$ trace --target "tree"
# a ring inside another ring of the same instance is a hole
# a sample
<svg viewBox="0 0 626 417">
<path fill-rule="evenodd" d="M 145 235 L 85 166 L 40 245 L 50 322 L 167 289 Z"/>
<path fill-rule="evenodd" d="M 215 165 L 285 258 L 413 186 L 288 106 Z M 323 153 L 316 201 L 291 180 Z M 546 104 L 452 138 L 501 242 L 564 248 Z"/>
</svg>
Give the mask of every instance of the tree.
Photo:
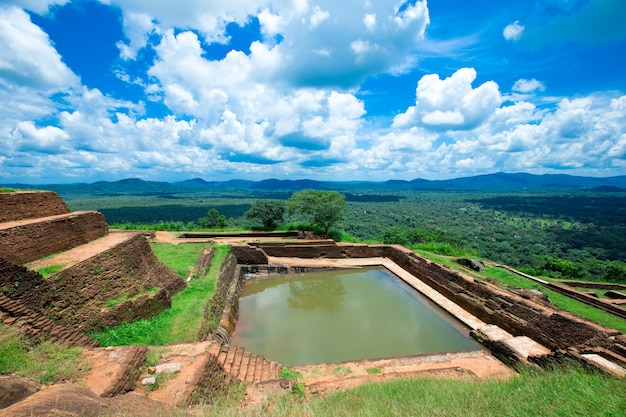
<svg viewBox="0 0 626 417">
<path fill-rule="evenodd" d="M 207 217 L 203 217 L 199 219 L 199 224 L 201 228 L 223 228 L 227 226 L 226 216 L 219 213 L 217 209 L 213 208 L 209 210 Z"/>
<path fill-rule="evenodd" d="M 292 194 L 287 204 L 289 214 L 299 214 L 309 216 L 312 220 L 313 224 L 323 228 L 324 230 L 324 237 L 327 238 L 331 226 L 338 221 L 343 220 L 346 206 L 345 196 L 337 191 L 326 191 L 307 189 Z"/>
<path fill-rule="evenodd" d="M 286 209 L 285 203 L 283 201 L 271 200 L 257 200 L 245 214 L 245 218 L 259 220 L 265 229 L 273 229 L 283 220 Z"/>
</svg>

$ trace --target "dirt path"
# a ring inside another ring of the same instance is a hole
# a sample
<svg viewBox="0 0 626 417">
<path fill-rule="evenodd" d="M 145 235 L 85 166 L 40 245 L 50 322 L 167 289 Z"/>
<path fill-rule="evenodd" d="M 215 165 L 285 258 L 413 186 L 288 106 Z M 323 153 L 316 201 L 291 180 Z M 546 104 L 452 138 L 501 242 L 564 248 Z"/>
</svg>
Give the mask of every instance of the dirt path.
<svg viewBox="0 0 626 417">
<path fill-rule="evenodd" d="M 76 212 L 61 214 L 50 216 L 18 220 L 6 222 L 0 222 L 0 230 L 9 229 L 15 227 L 31 224 L 40 223 L 38 222 L 48 221 L 81 215 L 81 214 L 93 212 L 94 211 L 76 211 Z"/>
<path fill-rule="evenodd" d="M 30 263 L 25 266 L 32 270 L 37 270 L 54 265 L 63 265 L 62 269 L 66 269 L 80 262 L 105 251 L 137 235 L 137 232 L 114 232 L 88 243 L 60 253 L 51 257 L 38 260 Z"/>
</svg>

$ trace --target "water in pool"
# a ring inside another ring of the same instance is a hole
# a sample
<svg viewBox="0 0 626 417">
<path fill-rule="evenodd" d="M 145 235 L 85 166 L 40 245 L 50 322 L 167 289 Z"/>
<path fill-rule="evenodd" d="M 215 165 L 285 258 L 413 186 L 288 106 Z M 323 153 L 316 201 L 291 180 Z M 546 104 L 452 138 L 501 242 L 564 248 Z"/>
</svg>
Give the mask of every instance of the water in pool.
<svg viewBox="0 0 626 417">
<path fill-rule="evenodd" d="M 288 366 L 362 359 L 370 359 L 428 353 L 473 350 L 481 349 L 477 343 L 462 333 L 458 323 L 385 268 L 365 268 L 315 273 L 281 275 L 248 279 L 239 300 L 239 316 L 232 343 Z"/>
</svg>

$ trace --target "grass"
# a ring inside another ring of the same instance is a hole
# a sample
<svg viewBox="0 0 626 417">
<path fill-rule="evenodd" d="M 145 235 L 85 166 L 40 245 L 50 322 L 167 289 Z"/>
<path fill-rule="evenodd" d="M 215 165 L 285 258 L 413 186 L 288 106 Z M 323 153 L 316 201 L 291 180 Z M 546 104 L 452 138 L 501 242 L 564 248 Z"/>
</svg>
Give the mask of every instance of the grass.
<svg viewBox="0 0 626 417">
<path fill-rule="evenodd" d="M 591 292 L 595 293 L 598 297 L 598 298 L 605 299 L 612 299 L 604 294 L 609 290 L 603 289 L 592 288 L 582 287 L 575 287 L 575 289 L 581 292 Z M 614 290 L 612 291 L 617 292 L 625 295 L 623 296 L 626 297 L 626 292 L 624 291 L 618 290 Z"/>
<path fill-rule="evenodd" d="M 140 296 L 145 294 L 148 295 L 156 292 L 160 290 L 161 289 L 157 287 L 153 287 L 145 291 L 138 293 L 131 297 L 127 295 L 123 295 L 120 297 L 116 299 L 112 299 L 108 301 L 105 305 L 105 308 L 110 308 L 115 306 L 123 302 L 128 300 L 132 300 Z"/>
<path fill-rule="evenodd" d="M 69 347 L 46 341 L 39 343 L 34 343 L 22 335 L 14 328 L 0 323 L 0 375 L 7 375 L 11 374 L 33 378 L 44 384 L 49 384 L 67 381 L 75 381 L 87 370 L 88 364 L 83 356 L 81 347 Z"/>
<path fill-rule="evenodd" d="M 520 374 L 508 380 L 471 381 L 422 378 L 367 384 L 348 391 L 335 391 L 323 397 L 310 395 L 304 399 L 297 393 L 284 395 L 270 400 L 271 407 L 265 406 L 254 409 L 241 410 L 235 407 L 202 407 L 196 410 L 196 416 L 300 416 L 304 417 L 321 416 L 337 417 L 344 416 L 424 416 L 453 417 L 506 416 L 515 417 L 538 416 L 551 417 L 564 416 L 623 416 L 626 409 L 626 381 L 583 369 L 573 364 L 567 366 L 546 370 L 521 369 Z"/>
<path fill-rule="evenodd" d="M 184 279 L 186 279 L 206 245 L 201 243 L 195 243 L 175 245 L 164 243 L 152 243 L 151 246 L 153 252 L 158 259 L 179 274 Z"/>
<path fill-rule="evenodd" d="M 527 289 L 536 289 L 547 295 L 550 301 L 560 308 L 583 318 L 593 321 L 606 327 L 626 333 L 626 321 L 607 312 L 586 304 L 545 288 L 541 284 L 501 268 L 497 268 L 486 266 L 485 272 L 479 273 L 470 273 L 475 277 L 487 277 L 493 279 L 502 283 L 501 287 L 512 286 Z M 422 251 L 418 252 L 427 258 L 456 270 L 468 273 L 467 269 L 462 267 L 456 263 L 454 258 Z M 550 281 L 550 278 L 542 277 L 540 278 Z"/>
<path fill-rule="evenodd" d="M 333 370 L 333 374 L 337 376 L 346 376 L 350 374 L 352 372 L 350 368 L 345 366 L 338 366 Z"/>
<path fill-rule="evenodd" d="M 281 371 L 281 378 L 296 380 L 300 379 L 302 376 L 299 372 L 293 371 L 287 367 L 283 367 Z"/>
<path fill-rule="evenodd" d="M 38 273 L 42 275 L 44 279 L 48 278 L 51 274 L 55 273 L 61 270 L 64 266 L 63 264 L 59 264 L 55 265 L 51 265 L 37 270 Z"/>
<path fill-rule="evenodd" d="M 501 282 L 507 285 L 528 289 L 536 289 L 548 296 L 549 300 L 562 309 L 570 312 L 580 317 L 590 320 L 607 327 L 618 330 L 623 333 L 626 333 L 626 321 L 609 313 L 594 307 L 573 299 L 544 287 L 540 284 L 523 277 L 500 268 L 495 268 L 487 267 L 483 275 Z"/>
<path fill-rule="evenodd" d="M 196 341 L 199 329 L 203 316 L 203 308 L 207 300 L 213 295 L 219 267 L 229 251 L 231 247 L 224 245 L 215 246 L 215 254 L 211 264 L 211 268 L 206 276 L 190 281 L 182 291 L 172 297 L 172 307 L 151 319 L 132 322 L 92 334 L 95 339 L 103 346 L 142 345 L 162 345 L 178 343 L 190 343 Z M 153 249 L 157 257 L 168 266 L 178 272 L 181 277 L 187 277 L 203 248 L 204 244 L 187 244 L 183 245 L 155 244 Z"/>
</svg>

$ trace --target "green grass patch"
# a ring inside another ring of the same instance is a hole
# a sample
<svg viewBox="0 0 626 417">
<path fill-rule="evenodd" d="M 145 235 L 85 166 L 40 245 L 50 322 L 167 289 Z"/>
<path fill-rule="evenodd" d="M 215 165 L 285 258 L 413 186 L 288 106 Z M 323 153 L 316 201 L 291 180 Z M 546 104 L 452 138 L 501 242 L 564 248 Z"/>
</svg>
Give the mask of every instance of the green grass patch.
<svg viewBox="0 0 626 417">
<path fill-rule="evenodd" d="M 352 373 L 352 371 L 349 367 L 343 366 L 338 366 L 333 370 L 333 374 L 337 376 L 346 376 Z"/>
<path fill-rule="evenodd" d="M 528 289 L 535 289 L 540 291 L 548 296 L 549 300 L 562 309 L 570 312 L 580 317 L 593 321 L 609 328 L 615 329 L 626 334 L 626 321 L 607 312 L 573 299 L 544 287 L 541 284 L 501 268 L 486 267 L 485 273 L 481 274 L 510 286 Z"/>
<path fill-rule="evenodd" d="M 292 394 L 277 398 L 270 409 L 264 408 L 241 410 L 234 408 L 204 408 L 201 415 L 238 416 L 253 415 L 276 416 L 311 416 L 346 417 L 350 416 L 373 417 L 383 416 L 494 417 L 520 417 L 541 416 L 545 417 L 588 416 L 621 417 L 626 407 L 626 381 L 588 371 L 573 366 L 547 370 L 522 370 L 520 374 L 508 380 L 469 381 L 422 378 L 368 384 L 349 391 L 336 391 L 322 397 L 309 396 L 307 401 L 294 401 Z"/>
<path fill-rule="evenodd" d="M 230 246 L 224 245 L 215 246 L 215 252 L 209 272 L 203 277 L 190 281 L 182 291 L 172 297 L 172 307 L 151 319 L 132 322 L 91 334 L 102 346 L 141 345 L 162 345 L 178 343 L 190 343 L 196 341 L 199 329 L 203 316 L 203 309 L 206 302 L 212 296 L 218 276 L 219 267 L 230 250 Z M 205 245 L 199 244 L 172 245 L 168 244 L 155 244 L 155 253 L 160 260 L 186 278 Z"/>
<path fill-rule="evenodd" d="M 609 290 L 596 288 L 579 287 L 575 287 L 576 290 L 584 293 L 587 292 L 591 292 L 595 293 L 598 297 L 598 298 L 605 299 L 611 299 L 611 297 L 606 296 L 606 292 Z M 619 293 L 623 294 L 625 298 L 626 296 L 626 292 L 621 290 L 612 290 Z"/>
<path fill-rule="evenodd" d="M 0 193 L 5 193 L 16 192 L 17 190 L 13 188 L 1 187 L 0 188 Z"/>
<path fill-rule="evenodd" d="M 300 379 L 302 376 L 299 372 L 293 371 L 287 367 L 283 367 L 281 371 L 281 378 L 296 380 Z"/>
<path fill-rule="evenodd" d="M 46 341 L 39 343 L 33 343 L 13 328 L 0 323 L 0 375 L 8 375 L 12 374 L 37 379 L 43 384 L 50 384 L 65 381 L 74 381 L 83 376 L 89 365 L 83 355 L 81 347 L 69 347 Z"/>
<path fill-rule="evenodd" d="M 51 274 L 55 273 L 61 270 L 64 266 L 63 264 L 59 264 L 55 265 L 51 265 L 37 270 L 38 273 L 42 275 L 44 279 L 48 278 Z"/>
<path fill-rule="evenodd" d="M 105 305 L 106 308 L 110 308 L 122 303 L 128 300 L 132 300 L 137 298 L 141 296 L 142 295 L 149 295 L 156 292 L 160 290 L 160 288 L 156 287 L 154 287 L 147 290 L 134 295 L 134 296 L 130 297 L 127 295 L 123 295 L 120 297 L 116 299 L 109 300 Z"/>
<path fill-rule="evenodd" d="M 536 289 L 547 295 L 550 301 L 560 308 L 570 312 L 580 317 L 593 321 L 606 327 L 618 330 L 623 333 L 626 333 L 626 321 L 607 312 L 547 289 L 541 284 L 514 273 L 502 268 L 492 267 L 486 266 L 485 271 L 480 273 L 472 273 L 472 276 L 480 276 L 490 278 L 502 283 L 501 287 L 506 288 L 510 286 L 527 289 Z M 455 258 L 437 254 L 428 251 L 418 250 L 417 252 L 423 256 L 433 261 L 447 266 L 453 269 L 467 273 L 467 269 L 455 262 Z M 554 279 L 542 276 L 541 279 L 548 281 L 554 281 Z"/>
<path fill-rule="evenodd" d="M 152 243 L 151 246 L 153 252 L 158 259 L 170 268 L 177 272 L 183 279 L 186 279 L 191 271 L 206 245 L 202 243 L 194 243 L 174 245 L 166 243 Z"/>
</svg>

